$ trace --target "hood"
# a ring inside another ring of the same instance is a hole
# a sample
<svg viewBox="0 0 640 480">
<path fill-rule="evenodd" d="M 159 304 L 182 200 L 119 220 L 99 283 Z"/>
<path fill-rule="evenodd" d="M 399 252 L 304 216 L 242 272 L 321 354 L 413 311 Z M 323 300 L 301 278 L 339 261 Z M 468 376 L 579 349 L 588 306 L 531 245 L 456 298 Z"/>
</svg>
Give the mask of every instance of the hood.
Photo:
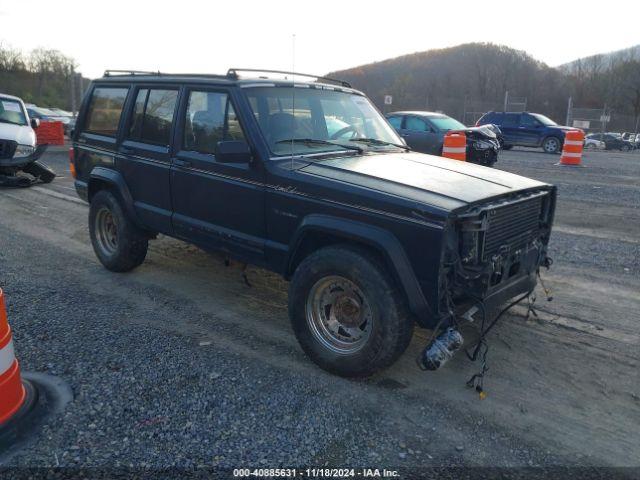
<svg viewBox="0 0 640 480">
<path fill-rule="evenodd" d="M 407 198 L 448 209 L 454 209 L 468 204 L 486 200 L 498 196 L 523 190 L 548 186 L 546 184 L 524 177 L 491 168 L 430 155 L 410 152 L 404 153 L 375 154 L 360 156 L 335 158 L 310 164 L 300 169 L 302 172 L 351 184 Z"/>
<path fill-rule="evenodd" d="M 561 130 L 565 132 L 567 131 L 574 130 L 580 130 L 579 128 L 561 125 L 552 125 L 547 127 L 548 128 L 552 128 Z"/>
<path fill-rule="evenodd" d="M 23 126 L 0 122 L 0 140 L 11 140 L 15 141 L 19 144 L 33 146 L 36 144 L 36 138 L 35 133 L 31 127 L 27 125 Z"/>
<path fill-rule="evenodd" d="M 467 136 L 476 139 L 487 139 L 496 140 L 498 135 L 486 125 L 475 127 L 470 127 L 463 130 Z"/>
</svg>

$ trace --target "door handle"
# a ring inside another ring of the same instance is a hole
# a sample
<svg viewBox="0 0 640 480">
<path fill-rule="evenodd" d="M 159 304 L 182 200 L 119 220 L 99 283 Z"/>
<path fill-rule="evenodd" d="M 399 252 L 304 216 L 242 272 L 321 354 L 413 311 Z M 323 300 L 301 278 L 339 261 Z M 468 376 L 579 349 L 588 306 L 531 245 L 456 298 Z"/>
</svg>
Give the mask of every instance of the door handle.
<svg viewBox="0 0 640 480">
<path fill-rule="evenodd" d="M 175 159 L 174 158 L 173 163 L 174 165 L 182 167 L 190 167 L 192 166 L 192 162 L 187 160 Z"/>
</svg>

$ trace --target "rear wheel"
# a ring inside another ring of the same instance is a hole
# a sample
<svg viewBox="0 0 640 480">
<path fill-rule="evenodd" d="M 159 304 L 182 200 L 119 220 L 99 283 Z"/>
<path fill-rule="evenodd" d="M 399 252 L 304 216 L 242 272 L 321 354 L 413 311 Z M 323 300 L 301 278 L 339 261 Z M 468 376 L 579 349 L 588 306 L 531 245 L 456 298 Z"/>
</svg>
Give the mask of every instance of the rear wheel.
<svg viewBox="0 0 640 480">
<path fill-rule="evenodd" d="M 630 151 L 630 147 L 628 145 L 624 145 L 621 147 L 621 151 L 627 152 Z"/>
<path fill-rule="evenodd" d="M 117 199 L 110 191 L 101 190 L 92 198 L 89 213 L 89 226 L 91 241 L 96 255 L 100 261 L 107 269 L 117 272 L 124 272 L 129 271 L 138 266 L 144 261 L 148 246 L 148 239 L 141 230 L 137 228 L 126 215 Z"/>
<path fill-rule="evenodd" d="M 291 282 L 289 292 L 289 314 L 295 334 L 303 349 L 320 367 L 330 372 L 347 377 L 367 376 L 392 364 L 405 350 L 409 344 L 413 330 L 413 318 L 409 313 L 403 297 L 376 257 L 366 250 L 345 245 L 327 247 L 317 251 L 306 258 L 298 267 Z"/>
<path fill-rule="evenodd" d="M 561 147 L 561 140 L 556 137 L 547 137 L 543 142 L 542 146 L 545 153 L 554 154 L 559 152 Z"/>
</svg>

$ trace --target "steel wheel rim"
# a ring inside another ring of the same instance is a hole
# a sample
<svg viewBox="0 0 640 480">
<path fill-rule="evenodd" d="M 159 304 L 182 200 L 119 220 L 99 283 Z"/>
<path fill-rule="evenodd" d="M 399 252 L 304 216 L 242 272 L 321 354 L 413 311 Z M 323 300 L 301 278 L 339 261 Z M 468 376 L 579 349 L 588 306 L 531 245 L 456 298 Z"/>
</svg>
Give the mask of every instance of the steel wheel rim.
<svg viewBox="0 0 640 480">
<path fill-rule="evenodd" d="M 114 216 L 108 208 L 104 207 L 97 212 L 95 222 L 96 239 L 99 247 L 103 253 L 110 256 L 116 252 L 118 245 L 118 231 Z"/>
<path fill-rule="evenodd" d="M 545 143 L 545 150 L 549 152 L 553 152 L 557 151 L 558 147 L 557 141 L 554 139 L 548 139 Z"/>
<path fill-rule="evenodd" d="M 306 307 L 306 317 L 309 328 L 316 339 L 326 348 L 337 354 L 352 354 L 360 350 L 367 342 L 371 334 L 373 321 L 370 305 L 360 288 L 353 282 L 343 276 L 333 275 L 318 280 L 311 289 L 307 298 Z"/>
</svg>

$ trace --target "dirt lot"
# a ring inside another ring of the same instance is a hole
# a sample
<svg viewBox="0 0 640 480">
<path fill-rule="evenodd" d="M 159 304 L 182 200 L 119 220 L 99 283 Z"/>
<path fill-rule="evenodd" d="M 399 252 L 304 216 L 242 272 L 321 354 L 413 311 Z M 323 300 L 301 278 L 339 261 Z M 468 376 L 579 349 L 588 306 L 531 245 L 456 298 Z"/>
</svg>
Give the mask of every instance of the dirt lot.
<svg viewBox="0 0 640 480">
<path fill-rule="evenodd" d="M 559 201 L 550 252 L 556 263 L 545 278 L 555 297 L 550 303 L 538 292 L 538 317 L 525 320 L 523 308 L 506 317 L 490 334 L 489 371 L 485 386 L 489 396 L 483 401 L 464 384 L 479 367 L 460 355 L 436 374 L 419 371 L 414 362 L 429 332 L 417 330 L 409 351 L 390 369 L 366 381 L 349 381 L 326 374 L 304 357 L 289 327 L 286 309 L 286 284 L 272 274 L 250 267 L 251 288 L 242 281 L 240 265 L 225 266 L 222 258 L 165 237 L 153 242 L 144 266 L 129 274 L 113 274 L 100 267 L 88 242 L 87 207 L 75 197 L 64 153 L 50 152 L 45 159 L 60 175 L 52 185 L 0 192 L 0 285 L 4 288 L 18 356 L 25 370 L 49 372 L 69 382 L 75 394 L 64 415 L 51 419 L 31 446 L 6 461 L 13 466 L 221 466 L 226 468 L 324 465 L 386 468 L 440 466 L 640 466 L 640 153 L 589 152 L 584 159 L 585 168 L 557 167 L 558 157 L 525 150 L 504 152 L 496 167 L 559 185 Z"/>
</svg>

